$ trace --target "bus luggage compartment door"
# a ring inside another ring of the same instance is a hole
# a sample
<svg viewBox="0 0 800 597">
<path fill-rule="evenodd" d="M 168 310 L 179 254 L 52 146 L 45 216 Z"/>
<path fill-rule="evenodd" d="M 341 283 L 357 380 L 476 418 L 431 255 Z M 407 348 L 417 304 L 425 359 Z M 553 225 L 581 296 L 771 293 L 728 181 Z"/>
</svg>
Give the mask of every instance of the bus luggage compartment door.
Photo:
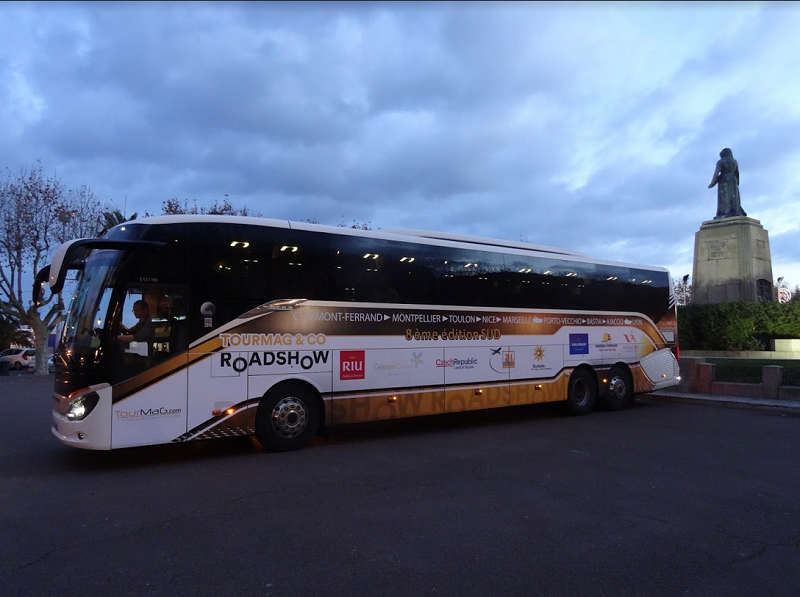
<svg viewBox="0 0 800 597">
<path fill-rule="evenodd" d="M 679 364 L 671 350 L 667 347 L 647 355 L 641 359 L 640 363 L 643 371 L 653 384 L 653 390 L 657 390 L 672 386 L 677 385 L 679 381 Z"/>
</svg>

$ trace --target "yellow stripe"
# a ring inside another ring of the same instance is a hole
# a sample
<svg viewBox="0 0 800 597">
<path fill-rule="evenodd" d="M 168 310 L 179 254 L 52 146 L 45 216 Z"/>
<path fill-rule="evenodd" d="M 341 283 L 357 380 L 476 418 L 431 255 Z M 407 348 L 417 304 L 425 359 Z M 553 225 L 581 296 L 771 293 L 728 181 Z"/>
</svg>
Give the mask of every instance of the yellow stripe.
<svg viewBox="0 0 800 597">
<path fill-rule="evenodd" d="M 569 377 L 569 371 L 564 371 L 552 380 L 537 380 L 510 383 L 506 382 L 428 388 L 414 391 L 399 390 L 394 392 L 363 392 L 334 397 L 326 401 L 326 413 L 331 424 L 337 425 L 467 411 L 488 409 L 506 406 L 566 400 Z"/>
<path fill-rule="evenodd" d="M 174 374 L 190 365 L 209 357 L 221 348 L 221 342 L 218 336 L 192 348 L 190 352 L 179 354 L 153 366 L 142 372 L 112 387 L 112 401 L 116 403 L 125 399 L 164 378 Z M 150 361 L 153 357 L 142 357 Z"/>
</svg>

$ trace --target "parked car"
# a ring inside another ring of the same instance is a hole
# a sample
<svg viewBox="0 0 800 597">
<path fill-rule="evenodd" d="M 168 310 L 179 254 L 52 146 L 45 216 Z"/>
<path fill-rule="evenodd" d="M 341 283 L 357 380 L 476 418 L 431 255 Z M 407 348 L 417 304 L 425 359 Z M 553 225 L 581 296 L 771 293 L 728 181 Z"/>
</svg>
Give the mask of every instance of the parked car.
<svg viewBox="0 0 800 597">
<path fill-rule="evenodd" d="M 54 355 L 50 355 L 47 359 L 48 367 L 48 372 L 53 373 L 55 370 Z M 27 361 L 27 369 L 32 372 L 36 370 L 36 360 L 35 356 Z"/>
<path fill-rule="evenodd" d="M 27 348 L 11 348 L 0 353 L 0 362 L 9 362 L 9 367 L 18 370 L 20 370 L 28 368 L 28 360 L 35 358 L 35 349 Z"/>
</svg>

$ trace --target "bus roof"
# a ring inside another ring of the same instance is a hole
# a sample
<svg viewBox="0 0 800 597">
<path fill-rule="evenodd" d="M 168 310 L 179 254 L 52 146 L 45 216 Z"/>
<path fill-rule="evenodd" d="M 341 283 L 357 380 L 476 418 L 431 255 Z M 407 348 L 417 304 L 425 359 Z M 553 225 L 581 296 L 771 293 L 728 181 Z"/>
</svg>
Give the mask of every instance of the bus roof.
<svg viewBox="0 0 800 597">
<path fill-rule="evenodd" d="M 564 249 L 549 246 L 480 237 L 452 234 L 443 232 L 408 229 L 382 229 L 382 232 L 399 235 L 438 240 L 442 240 L 493 247 L 521 249 L 561 255 L 589 258 L 588 255 Z"/>
<path fill-rule="evenodd" d="M 490 251 L 505 249 L 543 254 L 548 254 L 558 259 L 569 259 L 593 263 L 631 267 L 668 272 L 662 267 L 600 259 L 578 252 L 550 246 L 441 232 L 412 229 L 389 229 L 367 230 L 313 223 L 249 216 L 206 214 L 177 214 L 153 216 L 128 221 L 117 226 L 173 224 L 178 223 L 225 223 L 322 232 L 347 236 L 358 236 L 439 245 L 459 245 L 463 248 L 483 248 Z"/>
</svg>

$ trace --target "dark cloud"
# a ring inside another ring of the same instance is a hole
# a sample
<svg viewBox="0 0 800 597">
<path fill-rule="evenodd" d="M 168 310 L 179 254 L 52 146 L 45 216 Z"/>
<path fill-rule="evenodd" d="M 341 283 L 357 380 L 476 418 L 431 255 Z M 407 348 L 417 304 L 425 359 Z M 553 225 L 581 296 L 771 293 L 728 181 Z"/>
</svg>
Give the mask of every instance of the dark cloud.
<svg viewBox="0 0 800 597">
<path fill-rule="evenodd" d="M 742 168 L 742 206 L 769 229 L 774 263 L 800 284 L 799 228 L 782 214 L 795 213 L 800 182 L 796 174 L 800 126 L 797 31 L 800 15 L 768 5 L 603 5 L 555 3 L 80 3 L 4 4 L 0 11 L 0 103 L 0 166 L 16 169 L 39 160 L 73 186 L 88 184 L 98 195 L 129 211 L 159 213 L 163 201 L 171 198 L 208 205 L 223 198 L 267 216 L 335 224 L 355 220 L 380 228 L 421 228 L 562 246 L 608 258 L 691 270 L 694 232 L 716 212 L 716 193 L 707 188 L 720 149 L 731 146 Z"/>
</svg>

